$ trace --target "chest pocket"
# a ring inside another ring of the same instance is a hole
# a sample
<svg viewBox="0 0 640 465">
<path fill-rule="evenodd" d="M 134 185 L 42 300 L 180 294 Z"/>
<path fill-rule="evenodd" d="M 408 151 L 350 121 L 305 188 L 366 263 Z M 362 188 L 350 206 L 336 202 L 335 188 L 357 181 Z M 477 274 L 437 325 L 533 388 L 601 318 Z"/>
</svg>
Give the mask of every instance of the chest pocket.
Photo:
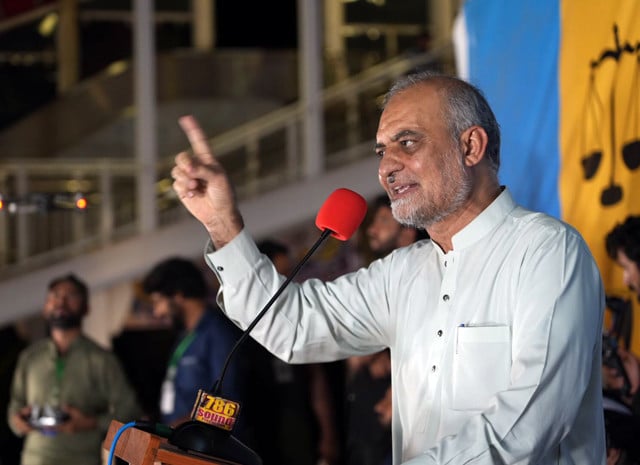
<svg viewBox="0 0 640 465">
<path fill-rule="evenodd" d="M 456 341 L 456 348 L 453 359 L 452 408 L 456 410 L 483 410 L 489 407 L 491 399 L 495 394 L 507 388 L 509 384 L 511 361 L 511 332 L 509 326 L 466 326 L 457 328 Z"/>
</svg>

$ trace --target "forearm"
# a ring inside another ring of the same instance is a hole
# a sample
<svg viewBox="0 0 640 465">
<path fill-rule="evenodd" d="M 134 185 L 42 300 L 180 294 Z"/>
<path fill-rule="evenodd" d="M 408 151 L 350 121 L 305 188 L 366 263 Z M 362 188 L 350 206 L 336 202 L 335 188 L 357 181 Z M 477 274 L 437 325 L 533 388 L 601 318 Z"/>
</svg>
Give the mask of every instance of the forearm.
<svg viewBox="0 0 640 465">
<path fill-rule="evenodd" d="M 329 283 L 311 279 L 301 284 L 292 282 L 278 298 L 273 306 L 253 329 L 251 335 L 275 355 L 285 361 L 295 363 L 325 362 L 357 354 L 369 353 L 384 348 L 386 341 L 380 339 L 380 335 L 386 333 L 389 316 L 380 275 L 382 271 L 378 270 L 365 276 L 351 274 L 343 276 Z M 218 303 L 227 316 L 245 330 L 268 301 L 275 295 L 285 278 L 277 273 L 270 260 L 261 255 L 248 233 L 242 232 L 224 248 L 216 251 L 209 249 L 205 256 L 206 262 L 214 272 L 221 284 L 218 296 Z"/>
</svg>

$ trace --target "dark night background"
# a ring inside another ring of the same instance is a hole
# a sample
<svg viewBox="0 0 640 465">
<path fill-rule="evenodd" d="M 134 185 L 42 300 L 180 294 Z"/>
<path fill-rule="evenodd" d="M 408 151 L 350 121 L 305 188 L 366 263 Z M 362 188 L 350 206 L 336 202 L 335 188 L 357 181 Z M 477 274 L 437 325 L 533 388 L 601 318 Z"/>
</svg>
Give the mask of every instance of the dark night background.
<svg viewBox="0 0 640 465">
<path fill-rule="evenodd" d="M 38 32 L 39 19 L 14 28 L 0 31 L 0 131 L 25 115 L 55 98 L 56 89 L 55 34 L 45 37 Z M 233 0 L 216 0 L 217 48 L 249 48 L 288 49 L 297 47 L 297 21 L 296 0 L 280 0 L 273 2 L 258 0 L 241 1 Z M 132 57 L 132 38 L 131 23 L 122 21 L 80 21 L 80 79 L 86 79 L 115 61 Z M 426 18 L 425 1 L 405 0 L 376 5 L 367 1 L 361 0 L 345 4 L 346 22 L 397 23 L 415 23 L 417 18 Z M 159 52 L 190 46 L 190 24 L 162 22 L 156 26 L 156 47 Z M 0 20 L 14 18 L 20 14 L 53 2 L 49 0 L 0 0 Z M 132 0 L 79 0 L 80 12 L 103 11 L 132 12 Z M 189 2 L 177 2 L 173 0 L 155 0 L 155 9 L 160 12 L 185 12 Z M 382 48 L 382 38 L 375 40 L 363 36 L 348 39 L 348 48 Z M 28 63 L 27 53 L 15 52 L 35 52 L 40 58 Z"/>
</svg>

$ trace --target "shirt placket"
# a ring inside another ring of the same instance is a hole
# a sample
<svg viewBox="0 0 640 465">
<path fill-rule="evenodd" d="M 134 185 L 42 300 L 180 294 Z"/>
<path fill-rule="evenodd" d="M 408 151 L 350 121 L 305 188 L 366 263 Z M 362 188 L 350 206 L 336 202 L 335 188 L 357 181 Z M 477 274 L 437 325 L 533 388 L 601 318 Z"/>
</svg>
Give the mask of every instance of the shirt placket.
<svg viewBox="0 0 640 465">
<path fill-rule="evenodd" d="M 430 405 L 437 407 L 440 405 L 439 395 L 439 391 L 443 374 L 443 364 L 447 343 L 453 335 L 452 331 L 452 327 L 448 323 L 451 317 L 451 311 L 453 300 L 455 280 L 455 252 L 451 252 L 441 256 L 440 260 L 443 277 L 439 291 L 438 304 L 435 314 L 436 319 L 434 327 L 435 333 L 432 338 L 433 343 L 428 367 L 430 380 L 427 386 L 427 398 Z M 436 428 L 439 423 L 440 408 L 431 408 L 429 414 L 427 421 L 427 428 Z"/>
</svg>

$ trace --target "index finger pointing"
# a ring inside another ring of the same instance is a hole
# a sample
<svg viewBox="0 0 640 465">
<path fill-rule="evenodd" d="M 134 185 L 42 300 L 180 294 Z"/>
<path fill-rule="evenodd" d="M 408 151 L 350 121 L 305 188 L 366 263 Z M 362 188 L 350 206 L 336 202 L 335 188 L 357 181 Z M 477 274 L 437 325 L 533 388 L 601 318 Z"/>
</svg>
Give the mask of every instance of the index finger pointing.
<svg viewBox="0 0 640 465">
<path fill-rule="evenodd" d="M 180 117 L 179 123 L 189 141 L 194 153 L 195 157 L 202 162 L 209 163 L 213 161 L 212 151 L 205 134 L 195 118 L 191 115 Z"/>
</svg>

